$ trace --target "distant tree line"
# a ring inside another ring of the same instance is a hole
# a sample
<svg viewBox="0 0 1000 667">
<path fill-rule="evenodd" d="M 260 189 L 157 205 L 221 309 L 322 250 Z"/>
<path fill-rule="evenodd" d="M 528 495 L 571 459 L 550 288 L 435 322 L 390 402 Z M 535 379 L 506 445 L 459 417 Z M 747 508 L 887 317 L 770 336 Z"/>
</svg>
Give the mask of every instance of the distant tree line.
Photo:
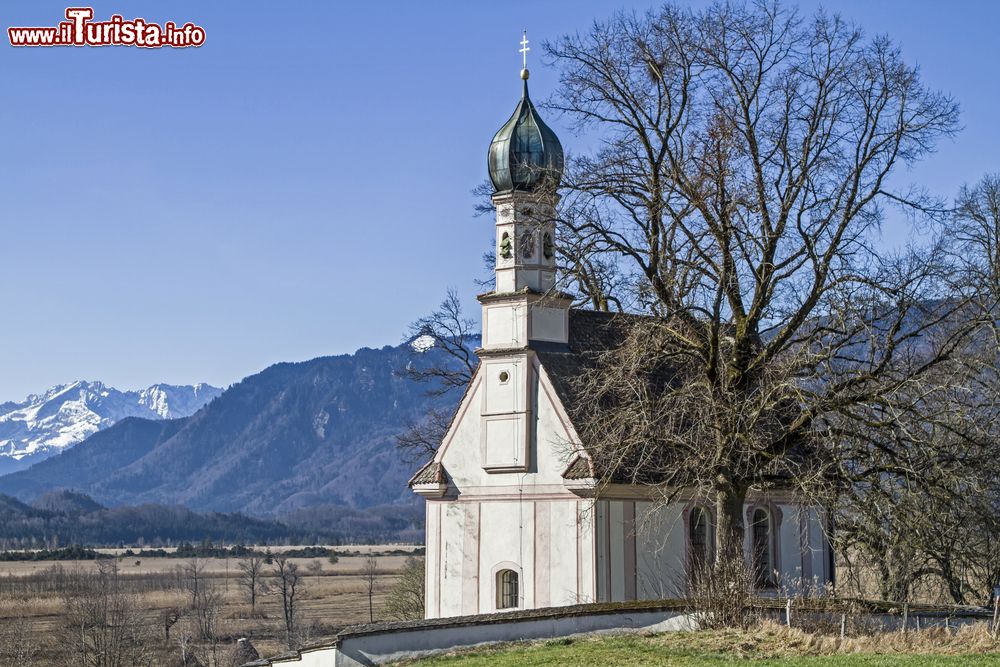
<svg viewBox="0 0 1000 667">
<path fill-rule="evenodd" d="M 142 547 L 161 548 L 206 542 L 237 544 L 331 544 L 400 541 L 417 541 L 421 538 L 422 510 L 415 506 L 384 506 L 361 510 L 339 506 L 304 508 L 277 519 L 261 519 L 238 513 L 196 512 L 183 507 L 151 504 L 106 508 L 85 495 L 61 490 L 55 500 L 50 493 L 30 505 L 8 496 L 0 495 L 0 550 L 47 549 L 53 552 L 64 545 L 109 546 L 135 545 Z"/>
</svg>

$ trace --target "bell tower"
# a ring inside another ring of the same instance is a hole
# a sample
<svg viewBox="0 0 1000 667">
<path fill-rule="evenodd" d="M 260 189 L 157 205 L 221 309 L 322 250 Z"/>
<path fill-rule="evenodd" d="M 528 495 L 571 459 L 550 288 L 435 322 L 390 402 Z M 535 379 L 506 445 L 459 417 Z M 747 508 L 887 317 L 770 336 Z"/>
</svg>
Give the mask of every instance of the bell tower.
<svg viewBox="0 0 1000 667">
<path fill-rule="evenodd" d="M 482 348 L 479 352 L 484 377 L 481 440 L 483 468 L 492 473 L 527 471 L 530 467 L 531 443 L 534 431 L 533 398 L 537 385 L 533 347 L 549 344 L 564 345 L 568 342 L 568 315 L 572 299 L 556 289 L 556 208 L 564 161 L 563 149 L 555 133 L 543 122 L 528 95 L 529 72 L 526 66 L 521 71 L 522 95 L 511 117 L 495 135 L 489 147 L 488 168 L 494 191 L 492 198 L 496 211 L 495 236 L 495 290 L 479 297 L 483 310 Z M 526 65 L 527 36 L 521 42 Z"/>
<path fill-rule="evenodd" d="M 558 137 L 543 121 L 531 101 L 528 92 L 529 71 L 526 66 L 527 36 L 521 42 L 524 67 L 521 72 L 522 95 L 512 115 L 494 136 L 489 149 L 488 168 L 494 191 L 492 200 L 496 210 L 495 265 L 495 290 L 479 298 L 483 304 L 483 349 L 524 347 L 532 340 L 565 343 L 569 339 L 567 331 L 569 300 L 555 289 L 556 259 L 555 252 L 557 191 L 564 167 L 564 153 Z"/>
</svg>

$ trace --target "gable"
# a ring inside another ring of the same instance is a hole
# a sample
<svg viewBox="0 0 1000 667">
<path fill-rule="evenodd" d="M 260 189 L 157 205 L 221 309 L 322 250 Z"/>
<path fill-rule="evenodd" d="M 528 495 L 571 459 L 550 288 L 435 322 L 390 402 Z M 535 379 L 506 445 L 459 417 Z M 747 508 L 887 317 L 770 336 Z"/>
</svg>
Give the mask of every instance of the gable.
<svg viewBox="0 0 1000 667">
<path fill-rule="evenodd" d="M 486 383 L 489 373 L 485 364 L 481 364 L 464 394 L 449 428 L 433 460 L 418 471 L 411 481 L 411 487 L 432 485 L 435 492 L 444 485 L 462 489 L 524 485 L 563 485 L 562 475 L 571 461 L 580 454 L 581 448 L 567 413 L 545 369 L 531 351 L 520 359 L 530 361 L 532 382 L 528 411 L 531 427 L 528 432 L 530 445 L 527 465 L 523 469 L 511 470 L 489 464 L 485 445 L 486 428 L 498 416 L 490 412 L 497 409 L 494 403 L 488 404 Z"/>
</svg>

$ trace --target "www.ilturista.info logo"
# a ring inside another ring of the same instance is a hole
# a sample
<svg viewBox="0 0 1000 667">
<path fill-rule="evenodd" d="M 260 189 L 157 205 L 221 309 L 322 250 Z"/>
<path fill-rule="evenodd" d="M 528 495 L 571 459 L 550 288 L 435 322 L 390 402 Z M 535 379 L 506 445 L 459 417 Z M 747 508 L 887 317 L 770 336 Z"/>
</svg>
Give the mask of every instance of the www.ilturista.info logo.
<svg viewBox="0 0 1000 667">
<path fill-rule="evenodd" d="M 205 41 L 206 36 L 205 29 L 189 22 L 180 27 L 170 20 L 161 26 L 141 18 L 126 20 L 120 15 L 112 15 L 109 21 L 93 22 L 94 10 L 89 7 L 72 7 L 65 10 L 66 21 L 61 21 L 56 27 L 9 27 L 8 32 L 10 43 L 14 47 L 65 46 L 134 46 L 146 48 L 171 47 L 175 48 L 200 47 Z"/>
</svg>

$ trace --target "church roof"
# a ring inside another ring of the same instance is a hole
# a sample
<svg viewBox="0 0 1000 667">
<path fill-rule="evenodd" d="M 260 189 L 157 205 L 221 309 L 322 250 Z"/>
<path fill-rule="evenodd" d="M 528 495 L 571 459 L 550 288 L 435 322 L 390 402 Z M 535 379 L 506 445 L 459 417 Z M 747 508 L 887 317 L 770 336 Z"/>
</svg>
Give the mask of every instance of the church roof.
<svg viewBox="0 0 1000 667">
<path fill-rule="evenodd" d="M 612 466 L 611 475 L 602 467 L 599 443 L 589 441 L 594 432 L 601 432 L 594 420 L 607 420 L 615 407 L 595 404 L 591 397 L 583 395 L 582 379 L 602 362 L 602 355 L 623 345 L 635 327 L 652 327 L 658 324 L 657 318 L 621 313 L 612 313 L 572 309 L 569 314 L 569 345 L 533 345 L 540 362 L 570 418 L 585 450 L 586 456 L 579 455 L 570 461 L 563 474 L 565 480 L 579 480 L 596 478 L 623 484 L 657 484 L 657 465 L 647 461 L 642 464 L 618 461 Z M 652 369 L 642 378 L 652 394 L 665 391 L 686 381 L 684 367 L 676 362 L 666 362 Z M 776 481 L 787 478 L 789 466 L 801 465 L 814 454 L 807 441 L 799 440 L 789 449 L 784 458 L 767 467 L 769 476 Z M 663 465 L 669 469 L 671 451 L 663 451 Z M 788 404 L 788 416 L 791 420 L 797 412 L 796 405 Z"/>
<path fill-rule="evenodd" d="M 560 402 L 566 411 L 585 451 L 571 458 L 561 476 L 567 480 L 599 479 L 622 484 L 657 484 L 655 469 L 645 465 L 630 466 L 627 461 L 618 461 L 610 472 L 602 467 L 600 443 L 589 441 L 599 429 L 595 420 L 606 420 L 614 406 L 597 405 L 585 393 L 582 379 L 606 361 L 602 356 L 623 345 L 636 327 L 655 327 L 658 322 L 657 318 L 632 314 L 570 309 L 569 314 L 569 339 L 567 344 L 532 341 L 529 348 L 534 351 Z M 668 362 L 650 370 L 643 379 L 653 392 L 664 391 L 685 381 L 684 368 Z M 408 485 L 442 485 L 447 483 L 447 473 L 439 462 L 431 460 L 415 473 Z M 670 452 L 662 452 L 669 459 Z"/>
<path fill-rule="evenodd" d="M 408 485 L 411 486 L 419 484 L 439 484 L 445 481 L 443 466 L 439 463 L 432 459 L 416 472 L 413 477 L 409 480 Z"/>
<path fill-rule="evenodd" d="M 582 440 L 583 448 L 589 452 L 596 452 L 598 443 L 588 442 L 590 432 L 589 421 L 601 415 L 598 408 L 586 397 L 582 395 L 581 378 L 597 367 L 603 354 L 622 346 L 632 328 L 648 323 L 651 327 L 656 320 L 650 317 L 637 315 L 573 309 L 569 314 L 569 345 L 543 345 L 533 346 L 541 364 Z M 583 479 L 601 475 L 597 461 L 579 457 L 571 461 L 563 476 L 567 479 Z M 679 380 L 678 369 L 664 366 L 646 378 L 651 384 L 665 387 Z M 630 483 L 638 480 L 620 479 L 624 483 Z"/>
</svg>

